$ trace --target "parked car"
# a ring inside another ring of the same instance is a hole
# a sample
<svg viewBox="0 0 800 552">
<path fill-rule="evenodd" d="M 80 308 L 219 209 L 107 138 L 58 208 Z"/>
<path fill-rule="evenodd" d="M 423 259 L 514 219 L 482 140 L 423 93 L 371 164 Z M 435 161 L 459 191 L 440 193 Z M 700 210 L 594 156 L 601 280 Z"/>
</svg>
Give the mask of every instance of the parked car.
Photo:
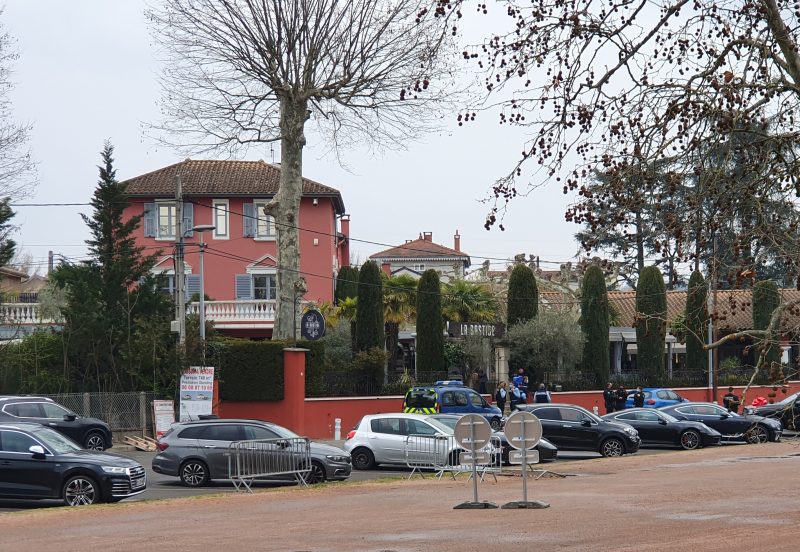
<svg viewBox="0 0 800 552">
<path fill-rule="evenodd" d="M 354 468 L 361 470 L 372 469 L 381 464 L 406 466 L 406 442 L 409 436 L 442 436 L 442 448 L 416 449 L 416 455 L 421 458 L 429 449 L 431 465 L 437 462 L 446 462 L 457 466 L 463 448 L 458 445 L 453 437 L 454 433 L 452 427 L 431 416 L 419 414 L 400 413 L 365 415 L 354 429 L 349 432 L 343 448 L 351 454 Z M 487 445 L 487 453 L 498 455 L 500 451 Z M 420 443 L 420 447 L 426 447 L 429 443 Z"/>
<path fill-rule="evenodd" d="M 109 425 L 103 421 L 95 418 L 79 416 L 65 407 L 46 397 L 24 396 L 2 396 L 0 400 L 0 422 L 26 422 L 37 423 L 51 428 L 65 435 L 85 448 L 100 451 L 110 448 L 113 443 L 112 432 Z"/>
<path fill-rule="evenodd" d="M 653 409 L 636 408 L 608 414 L 602 417 L 606 420 L 626 423 L 636 429 L 643 445 L 676 445 L 688 450 L 720 444 L 722 434 L 700 422 L 688 421 L 680 421 L 668 413 Z"/>
<path fill-rule="evenodd" d="M 723 440 L 739 440 L 754 443 L 780 440 L 782 432 L 782 427 L 779 421 L 761 416 L 749 415 L 739 415 L 713 403 L 690 402 L 664 407 L 661 410 L 673 416 L 679 420 L 685 420 L 701 422 L 721 433 Z"/>
<path fill-rule="evenodd" d="M 752 415 L 763 416 L 770 418 L 779 420 L 781 422 L 783 429 L 788 429 L 797 430 L 800 426 L 800 392 L 788 396 L 782 400 L 773 404 L 768 404 L 760 407 L 744 406 L 744 413 Z"/>
<path fill-rule="evenodd" d="M 483 415 L 491 425 L 493 430 L 501 429 L 505 420 L 503 414 L 497 406 L 491 405 L 478 393 L 465 385 L 459 380 L 437 381 L 434 385 L 412 387 L 405 395 L 403 405 L 403 412 L 428 415 L 440 413 L 447 414 L 464 414 L 473 413 Z"/>
<path fill-rule="evenodd" d="M 539 453 L 539 462 L 551 462 L 557 459 L 558 448 L 542 436 L 535 448 Z M 501 461 L 503 465 L 509 464 L 509 454 L 511 449 L 504 431 L 496 431 L 492 434 L 499 439 L 501 447 Z M 430 418 L 437 420 L 454 429 L 456 422 L 462 417 L 458 415 L 444 414 L 431 415 Z"/>
<path fill-rule="evenodd" d="M 636 430 L 628 424 L 605 420 L 578 406 L 566 404 L 542 403 L 538 404 L 523 405 L 522 409 L 536 415 L 542 423 L 543 436 L 560 450 L 594 451 L 608 457 L 614 457 L 637 452 L 640 445 L 640 439 Z"/>
<path fill-rule="evenodd" d="M 652 388 L 648 387 L 642 389 L 644 394 L 644 408 L 659 408 L 683 402 L 688 402 L 688 399 L 682 397 L 673 390 L 666 388 Z M 628 392 L 627 401 L 626 399 L 625 408 L 634 408 L 633 396 L 636 391 L 632 390 Z"/>
<path fill-rule="evenodd" d="M 234 419 L 206 419 L 198 421 L 176 423 L 157 443 L 158 451 L 152 462 L 152 468 L 157 473 L 180 478 L 183 484 L 192 487 L 204 486 L 213 480 L 229 479 L 227 450 L 233 441 L 268 439 L 290 439 L 300 437 L 288 429 L 272 423 L 256 420 Z M 328 480 L 345 480 L 351 475 L 351 456 L 340 448 L 312 441 L 310 445 L 311 469 L 304 480 L 308 483 L 318 483 Z"/>
<path fill-rule="evenodd" d="M 17 422 L 13 423 L 0 423 L 0 497 L 15 499 L 62 499 L 66 505 L 77 506 L 105 502 L 115 502 L 144 492 L 146 488 L 146 476 L 144 467 L 136 461 L 119 455 L 81 448 L 78 444 L 56 431 L 36 423 Z"/>
</svg>

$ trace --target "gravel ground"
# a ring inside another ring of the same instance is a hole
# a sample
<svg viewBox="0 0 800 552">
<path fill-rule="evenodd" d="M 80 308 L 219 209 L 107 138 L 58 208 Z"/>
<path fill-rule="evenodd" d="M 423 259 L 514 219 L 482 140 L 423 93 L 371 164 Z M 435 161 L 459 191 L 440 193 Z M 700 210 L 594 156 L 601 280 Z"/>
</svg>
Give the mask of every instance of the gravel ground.
<svg viewBox="0 0 800 552">
<path fill-rule="evenodd" d="M 575 476 L 529 480 L 529 498 L 549 502 L 552 507 L 542 510 L 453 510 L 455 504 L 472 498 L 472 485 L 465 476 L 455 480 L 413 479 L 328 485 L 310 489 L 284 488 L 261 491 L 251 495 L 210 495 L 193 498 L 117 504 L 75 509 L 57 508 L 0 514 L 0 550 L 207 550 L 215 546 L 230 546 L 232 550 L 328 551 L 369 551 L 374 552 L 504 550 L 648 551 L 783 550 L 795 550 L 800 497 L 791 483 L 800 469 L 800 443 L 784 442 L 597 460 L 558 463 L 558 470 Z M 522 483 L 519 476 L 504 476 L 479 484 L 480 499 L 501 503 L 521 499 Z"/>
</svg>

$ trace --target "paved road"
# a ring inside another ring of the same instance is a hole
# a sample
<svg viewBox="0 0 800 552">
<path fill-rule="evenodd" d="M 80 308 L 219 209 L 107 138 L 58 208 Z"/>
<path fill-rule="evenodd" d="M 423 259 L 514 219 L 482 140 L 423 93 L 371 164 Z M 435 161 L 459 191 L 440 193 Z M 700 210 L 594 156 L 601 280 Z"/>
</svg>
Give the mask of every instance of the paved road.
<svg viewBox="0 0 800 552">
<path fill-rule="evenodd" d="M 232 493 L 236 491 L 230 482 L 220 481 L 213 482 L 210 486 L 199 488 L 189 488 L 182 485 L 177 478 L 170 477 L 155 473 L 150 467 L 154 452 L 131 451 L 125 450 L 118 453 L 136 460 L 147 468 L 147 491 L 137 496 L 126 500 L 125 502 L 194 496 L 221 493 Z M 401 477 L 408 474 L 409 470 L 404 467 L 381 467 L 380 469 L 367 471 L 354 471 L 350 480 L 372 480 L 390 477 Z M 57 507 L 62 505 L 61 501 L 26 501 L 4 500 L 0 499 L 0 513 L 20 510 Z M 598 454 L 587 452 L 559 452 L 559 459 L 564 460 L 588 460 L 600 458 Z M 290 483 L 278 482 L 256 482 L 254 486 L 264 488 L 288 485 Z M 640 449 L 639 455 L 657 454 L 665 451 L 658 449 Z M 559 462 L 543 464 L 547 469 L 558 471 Z M 115 452 L 112 448 L 109 452 Z"/>
</svg>

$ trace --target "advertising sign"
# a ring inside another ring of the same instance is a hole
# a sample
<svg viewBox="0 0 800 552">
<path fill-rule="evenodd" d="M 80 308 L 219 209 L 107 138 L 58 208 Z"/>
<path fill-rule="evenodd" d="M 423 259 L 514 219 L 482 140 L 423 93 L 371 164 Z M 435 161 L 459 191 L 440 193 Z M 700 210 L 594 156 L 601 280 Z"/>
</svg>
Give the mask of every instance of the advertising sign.
<svg viewBox="0 0 800 552">
<path fill-rule="evenodd" d="M 181 375 L 179 396 L 180 400 L 180 421 L 198 420 L 201 415 L 212 415 L 214 367 L 190 367 Z"/>
<path fill-rule="evenodd" d="M 155 435 L 155 439 L 160 439 L 169 429 L 175 421 L 174 400 L 153 400 L 154 415 Z"/>
<path fill-rule="evenodd" d="M 301 336 L 305 339 L 314 341 L 319 339 L 325 335 L 325 320 L 322 314 L 319 311 L 311 309 L 303 314 L 301 320 Z"/>
</svg>

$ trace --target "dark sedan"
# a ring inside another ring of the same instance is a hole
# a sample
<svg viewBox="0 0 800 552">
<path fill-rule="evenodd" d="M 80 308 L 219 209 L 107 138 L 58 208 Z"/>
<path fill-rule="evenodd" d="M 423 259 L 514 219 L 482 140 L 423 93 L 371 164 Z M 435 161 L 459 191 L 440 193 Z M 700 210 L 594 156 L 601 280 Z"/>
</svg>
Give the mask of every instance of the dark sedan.
<svg viewBox="0 0 800 552">
<path fill-rule="evenodd" d="M 782 427 L 779 421 L 760 416 L 748 415 L 739 415 L 713 403 L 688 403 L 681 403 L 659 409 L 680 420 L 701 422 L 721 433 L 724 440 L 736 440 L 757 443 L 780 440 L 782 432 Z"/>
<path fill-rule="evenodd" d="M 759 407 L 746 406 L 743 413 L 747 414 L 761 416 L 779 420 L 784 429 L 788 429 L 797 430 L 800 426 L 800 393 L 795 393 L 774 404 L 769 404 Z"/>
<path fill-rule="evenodd" d="M 640 439 L 636 430 L 628 424 L 605 420 L 578 406 L 566 404 L 541 403 L 522 406 L 522 409 L 532 413 L 541 420 L 544 437 L 561 450 L 590 451 L 598 452 L 604 456 L 620 456 L 624 454 L 637 452 L 640 445 Z"/>
<path fill-rule="evenodd" d="M 722 434 L 700 422 L 678 420 L 670 414 L 652 409 L 639 408 L 630 409 L 605 415 L 602 419 L 627 423 L 637 430 L 642 441 L 642 445 L 662 446 L 667 445 L 672 446 L 676 445 L 688 450 L 720 444 Z"/>
</svg>

